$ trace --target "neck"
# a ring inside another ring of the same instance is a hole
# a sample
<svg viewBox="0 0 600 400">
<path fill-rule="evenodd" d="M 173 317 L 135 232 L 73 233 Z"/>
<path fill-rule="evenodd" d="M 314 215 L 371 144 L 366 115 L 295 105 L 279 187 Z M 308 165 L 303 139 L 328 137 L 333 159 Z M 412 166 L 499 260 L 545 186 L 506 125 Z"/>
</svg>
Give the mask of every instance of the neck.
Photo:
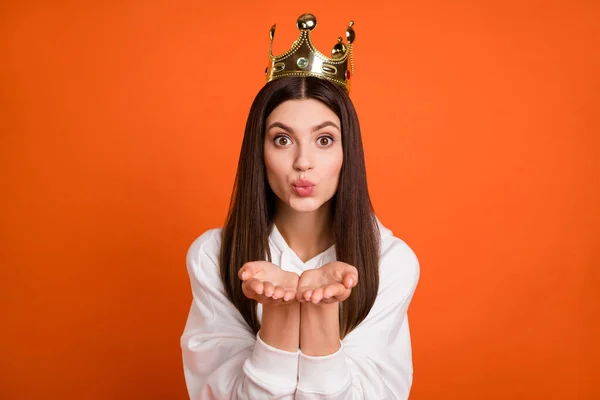
<svg viewBox="0 0 600 400">
<path fill-rule="evenodd" d="M 297 212 L 282 204 L 278 204 L 278 208 L 274 220 L 277 227 L 286 242 L 304 263 L 334 245 L 333 226 L 330 215 L 330 203 L 328 202 L 315 211 L 309 212 Z"/>
</svg>

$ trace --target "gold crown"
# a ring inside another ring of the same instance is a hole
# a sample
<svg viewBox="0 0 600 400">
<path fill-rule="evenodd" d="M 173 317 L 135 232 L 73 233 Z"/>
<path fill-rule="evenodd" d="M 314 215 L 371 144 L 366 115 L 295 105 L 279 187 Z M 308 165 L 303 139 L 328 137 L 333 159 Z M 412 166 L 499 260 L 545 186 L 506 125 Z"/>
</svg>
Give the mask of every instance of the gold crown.
<svg viewBox="0 0 600 400">
<path fill-rule="evenodd" d="M 313 14 L 302 14 L 297 21 L 297 26 L 300 31 L 300 36 L 292 45 L 291 49 L 279 56 L 274 56 L 272 51 L 276 25 L 272 26 L 269 33 L 271 41 L 269 55 L 270 63 L 265 72 L 267 82 L 283 77 L 296 76 L 312 76 L 329 80 L 343 87 L 349 92 L 350 86 L 350 79 L 354 72 L 353 55 L 352 51 L 355 34 L 353 28 L 354 22 L 351 20 L 346 31 L 347 45 L 342 42 L 342 37 L 338 37 L 338 42 L 333 46 L 331 59 L 317 50 L 311 40 L 311 32 L 316 26 L 317 20 Z"/>
</svg>

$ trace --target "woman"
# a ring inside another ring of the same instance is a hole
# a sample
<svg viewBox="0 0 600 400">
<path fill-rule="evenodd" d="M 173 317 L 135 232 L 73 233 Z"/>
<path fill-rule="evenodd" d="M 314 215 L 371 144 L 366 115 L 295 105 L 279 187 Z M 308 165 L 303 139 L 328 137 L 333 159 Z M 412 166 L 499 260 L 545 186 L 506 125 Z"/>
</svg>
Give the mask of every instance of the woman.
<svg viewBox="0 0 600 400">
<path fill-rule="evenodd" d="M 181 342 L 186 382 L 192 399 L 406 399 L 412 382 L 412 357 L 407 311 L 419 278 L 419 262 L 409 246 L 381 224 L 374 214 L 368 193 L 362 143 L 357 115 L 347 92 L 352 61 L 353 30 L 347 46 L 339 40 L 331 58 L 319 60 L 308 34 L 317 25 L 313 15 L 302 15 L 298 21 L 301 36 L 284 56 L 271 58 L 271 65 L 267 70 L 268 82 L 258 94 L 251 108 L 243 141 L 229 214 L 224 228 L 208 230 L 193 242 L 187 254 L 187 264 L 194 298 Z M 323 74 L 332 65 L 338 76 Z"/>
</svg>

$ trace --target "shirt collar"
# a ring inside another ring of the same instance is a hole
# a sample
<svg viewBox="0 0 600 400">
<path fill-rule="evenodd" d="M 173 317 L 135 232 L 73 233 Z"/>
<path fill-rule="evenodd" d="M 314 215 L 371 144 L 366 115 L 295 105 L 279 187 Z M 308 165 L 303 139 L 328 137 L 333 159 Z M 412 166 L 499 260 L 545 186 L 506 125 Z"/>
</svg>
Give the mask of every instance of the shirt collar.
<svg viewBox="0 0 600 400">
<path fill-rule="evenodd" d="M 305 263 L 297 255 L 289 246 L 274 223 L 273 222 L 269 240 L 271 249 L 272 261 L 286 271 L 301 273 L 306 270 L 318 268 L 325 264 L 336 260 L 336 253 L 335 244 L 328 248 L 328 249 L 312 258 Z M 273 249 L 277 250 L 274 253 Z"/>
</svg>

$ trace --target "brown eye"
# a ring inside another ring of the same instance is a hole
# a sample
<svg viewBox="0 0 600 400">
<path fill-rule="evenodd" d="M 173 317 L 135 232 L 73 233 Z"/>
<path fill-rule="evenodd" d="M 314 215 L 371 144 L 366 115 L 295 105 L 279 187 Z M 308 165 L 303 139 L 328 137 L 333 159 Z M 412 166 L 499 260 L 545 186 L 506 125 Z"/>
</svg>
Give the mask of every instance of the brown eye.
<svg viewBox="0 0 600 400">
<path fill-rule="evenodd" d="M 285 146 L 289 143 L 289 139 L 287 137 L 283 136 L 279 136 L 275 138 L 275 143 L 280 146 Z"/>
<path fill-rule="evenodd" d="M 333 141 L 332 138 L 324 136 L 324 137 L 319 138 L 319 144 L 325 147 L 325 146 L 329 146 Z"/>
</svg>

